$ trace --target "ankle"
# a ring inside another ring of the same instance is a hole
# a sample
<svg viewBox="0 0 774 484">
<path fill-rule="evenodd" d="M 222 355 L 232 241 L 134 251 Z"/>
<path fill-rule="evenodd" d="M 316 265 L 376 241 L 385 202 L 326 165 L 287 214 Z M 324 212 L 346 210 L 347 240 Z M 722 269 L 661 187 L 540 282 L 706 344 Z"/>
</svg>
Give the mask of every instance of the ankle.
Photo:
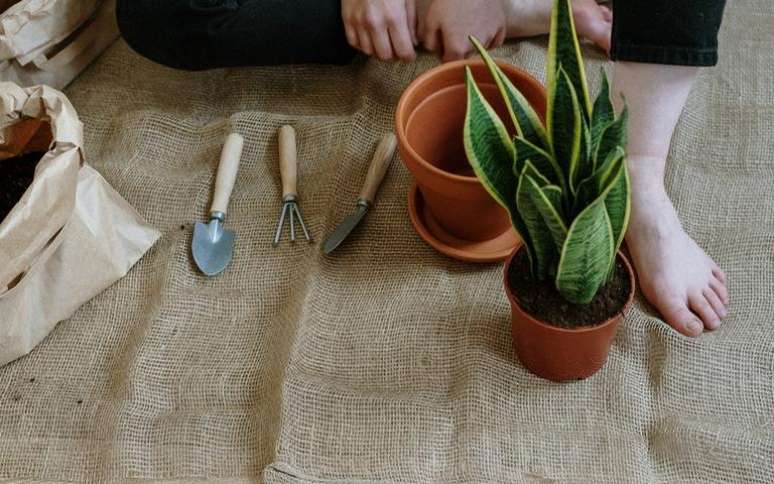
<svg viewBox="0 0 774 484">
<path fill-rule="evenodd" d="M 638 192 L 648 195 L 660 194 L 666 192 L 664 184 L 665 170 L 665 158 L 657 156 L 650 156 L 634 155 L 629 154 L 627 157 L 627 167 L 631 182 L 633 193 Z"/>
</svg>

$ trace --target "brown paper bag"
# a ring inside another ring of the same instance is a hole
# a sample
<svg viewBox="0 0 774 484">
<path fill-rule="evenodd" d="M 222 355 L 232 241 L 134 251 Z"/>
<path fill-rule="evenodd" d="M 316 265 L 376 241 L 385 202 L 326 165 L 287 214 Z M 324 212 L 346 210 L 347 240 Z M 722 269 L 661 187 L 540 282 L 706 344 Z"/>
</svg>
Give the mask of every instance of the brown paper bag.
<svg viewBox="0 0 774 484">
<path fill-rule="evenodd" d="M 62 320 L 68 318 L 83 304 L 125 275 L 161 235 L 146 224 L 131 206 L 94 170 L 83 163 L 82 142 L 82 126 L 71 104 L 61 92 L 45 86 L 24 89 L 12 83 L 0 83 L 0 158 L 28 150 L 31 144 L 41 143 L 40 133 L 50 127 L 51 147 L 37 165 L 33 182 L 5 219 L 0 222 L 0 366 L 28 353 Z M 27 146 L 20 147 L 16 136 L 27 137 Z"/>
<path fill-rule="evenodd" d="M 26 86 L 45 84 L 60 89 L 66 86 L 120 36 L 115 14 L 115 0 L 23 0 L 0 15 L 0 79 Z"/>
</svg>

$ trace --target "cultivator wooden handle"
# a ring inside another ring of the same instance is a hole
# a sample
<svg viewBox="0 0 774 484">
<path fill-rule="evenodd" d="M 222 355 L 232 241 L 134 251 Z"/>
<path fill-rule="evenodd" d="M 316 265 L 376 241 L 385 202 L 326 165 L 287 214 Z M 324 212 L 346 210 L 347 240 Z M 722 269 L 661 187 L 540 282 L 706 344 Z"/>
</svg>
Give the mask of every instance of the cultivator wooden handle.
<svg viewBox="0 0 774 484">
<path fill-rule="evenodd" d="M 294 128 L 290 126 L 284 126 L 280 129 L 279 136 L 279 144 L 280 170 L 282 182 L 283 198 L 293 197 L 297 197 L 297 151 L 296 132 Z"/>
</svg>

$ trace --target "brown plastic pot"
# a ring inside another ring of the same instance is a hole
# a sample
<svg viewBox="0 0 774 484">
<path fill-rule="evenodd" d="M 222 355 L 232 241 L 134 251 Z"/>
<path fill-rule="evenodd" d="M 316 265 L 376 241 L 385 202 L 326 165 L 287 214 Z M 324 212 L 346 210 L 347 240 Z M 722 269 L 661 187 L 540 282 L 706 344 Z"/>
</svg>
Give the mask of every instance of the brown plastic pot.
<svg viewBox="0 0 774 484">
<path fill-rule="evenodd" d="M 480 60 L 462 60 L 441 65 L 421 75 L 403 93 L 396 110 L 396 129 L 401 157 L 415 179 L 429 211 L 436 222 L 453 237 L 473 241 L 489 240 L 505 232 L 511 225 L 506 211 L 495 202 L 474 175 L 466 157 L 463 142 L 463 130 L 467 104 L 465 80 L 465 67 L 470 67 L 484 95 L 505 123 L 511 133 L 515 131 L 504 102 L 485 64 Z M 544 87 L 528 73 L 506 63 L 497 63 L 543 119 L 546 106 L 546 95 Z"/>
<path fill-rule="evenodd" d="M 568 329 L 557 327 L 536 318 L 524 311 L 512 291 L 509 280 L 510 267 L 516 255 L 524 246 L 519 246 L 505 264 L 504 282 L 506 291 L 512 310 L 512 341 L 518 358 L 526 368 L 539 377 L 558 382 L 583 379 L 590 377 L 604 366 L 619 323 L 624 313 L 632 303 L 635 290 L 635 278 L 633 270 L 627 258 L 619 251 L 618 258 L 624 263 L 629 277 L 631 289 L 627 301 L 616 315 L 596 326 Z"/>
</svg>

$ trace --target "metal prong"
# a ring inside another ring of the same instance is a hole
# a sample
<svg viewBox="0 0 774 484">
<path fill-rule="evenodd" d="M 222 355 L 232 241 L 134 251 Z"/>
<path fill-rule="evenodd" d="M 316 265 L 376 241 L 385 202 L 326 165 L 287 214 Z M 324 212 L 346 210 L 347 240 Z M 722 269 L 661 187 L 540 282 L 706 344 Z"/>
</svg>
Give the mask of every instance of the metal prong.
<svg viewBox="0 0 774 484">
<path fill-rule="evenodd" d="M 294 218 L 295 206 L 295 202 L 293 202 L 289 204 L 290 220 L 290 229 L 291 239 L 290 237 L 291 242 L 295 242 L 296 238 L 295 233 L 295 222 Z"/>
<path fill-rule="evenodd" d="M 277 247 L 279 243 L 282 232 L 283 227 L 286 214 L 288 210 L 288 203 L 284 203 L 282 209 L 280 219 L 278 224 L 274 240 L 272 246 Z"/>
<path fill-rule="evenodd" d="M 312 242 L 312 238 L 310 236 L 303 218 L 300 211 L 297 207 L 294 207 L 296 214 L 302 229 L 305 237 L 308 241 Z"/>
</svg>

